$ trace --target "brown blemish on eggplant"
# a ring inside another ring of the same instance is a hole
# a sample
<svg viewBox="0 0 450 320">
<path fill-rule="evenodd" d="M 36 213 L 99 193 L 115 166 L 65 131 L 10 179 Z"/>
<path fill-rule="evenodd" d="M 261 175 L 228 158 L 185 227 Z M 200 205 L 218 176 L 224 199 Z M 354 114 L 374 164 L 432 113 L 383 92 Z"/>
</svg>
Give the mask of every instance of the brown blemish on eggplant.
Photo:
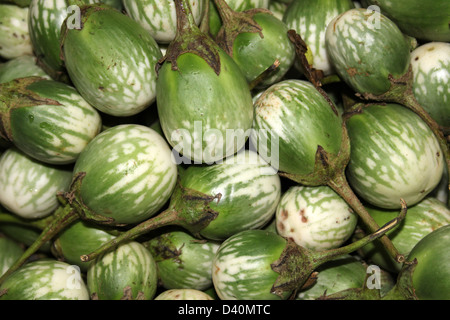
<svg viewBox="0 0 450 320">
<path fill-rule="evenodd" d="M 305 215 L 305 209 L 301 209 L 299 213 L 301 217 L 301 221 L 304 223 L 307 223 L 308 221 L 307 217 Z"/>
<path fill-rule="evenodd" d="M 282 209 L 280 213 L 280 217 L 282 220 L 286 220 L 288 217 L 288 211 L 284 209 L 283 210 Z"/>
</svg>

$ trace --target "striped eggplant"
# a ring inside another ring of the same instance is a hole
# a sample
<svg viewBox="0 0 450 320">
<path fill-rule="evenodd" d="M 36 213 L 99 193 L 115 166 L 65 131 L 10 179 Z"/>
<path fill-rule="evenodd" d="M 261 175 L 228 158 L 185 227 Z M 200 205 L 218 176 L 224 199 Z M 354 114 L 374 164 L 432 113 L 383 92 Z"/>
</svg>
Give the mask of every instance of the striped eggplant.
<svg viewBox="0 0 450 320">
<path fill-rule="evenodd" d="M 141 243 L 133 241 L 119 246 L 113 251 L 108 252 L 96 259 L 90 266 L 86 275 L 88 288 L 92 299 L 97 300 L 151 300 L 155 296 L 158 282 L 157 267 L 154 259 L 150 253 Z"/>
<path fill-rule="evenodd" d="M 408 261 L 411 262 L 415 260 L 417 261 L 412 274 L 412 286 L 415 296 L 420 300 L 450 300 L 450 268 L 447 267 L 450 263 L 450 256 L 448 252 L 448 245 L 450 242 L 450 224 L 435 230 L 427 235 L 416 244 L 408 256 Z"/>
<path fill-rule="evenodd" d="M 241 232 L 228 238 L 221 245 L 213 261 L 213 268 L 212 273 L 214 286 L 218 295 L 221 300 L 254 300 L 259 299 L 264 300 L 287 299 L 291 291 L 281 297 L 271 293 L 272 288 L 279 275 L 278 273 L 271 269 L 271 264 L 275 262 L 281 255 L 286 245 L 286 240 L 282 237 L 271 232 L 260 230 L 250 230 Z"/>
<path fill-rule="evenodd" d="M 448 25 L 450 17 L 450 3 L 446 0 L 436 0 L 431 2 L 418 0 L 398 0 L 394 1 L 382 0 L 365 0 L 366 6 L 376 6 L 382 12 L 393 20 L 403 32 L 411 36 L 426 42 L 431 41 L 450 41 L 450 30 Z"/>
<path fill-rule="evenodd" d="M 222 21 L 222 26 L 215 38 L 216 42 L 228 53 L 239 66 L 244 73 L 247 80 L 252 86 L 267 87 L 281 80 L 293 65 L 296 55 L 295 48 L 288 36 L 288 27 L 267 9 L 259 8 L 243 11 L 243 12 L 232 10 L 225 0 L 214 0 Z M 277 63 L 276 69 L 265 75 L 263 79 L 259 79 L 260 76 L 275 64 Z M 257 83 L 253 84 L 256 79 Z"/>
<path fill-rule="evenodd" d="M 120 0 L 107 0 L 103 1 L 93 0 L 80 0 L 79 2 L 70 0 L 31 0 L 29 5 L 28 24 L 30 37 L 34 53 L 37 57 L 40 64 L 45 71 L 52 76 L 53 79 L 70 83 L 64 64 L 60 54 L 60 50 L 61 28 L 66 18 L 70 18 L 70 24 L 77 25 L 80 11 L 77 5 L 79 3 L 91 4 L 98 3 L 104 3 L 110 5 L 119 10 L 123 8 L 122 4 Z"/>
<path fill-rule="evenodd" d="M 379 12 L 358 8 L 348 10 L 334 18 L 328 25 L 325 36 L 325 41 L 329 58 L 338 75 L 357 93 L 368 93 L 379 95 L 386 93 L 391 87 L 391 81 L 390 77 L 399 78 L 407 73 L 410 63 L 410 44 L 406 41 L 404 36 L 395 23 Z"/>
<path fill-rule="evenodd" d="M 129 0 L 124 0 L 123 4 L 128 15 L 141 24 L 145 29 L 149 31 L 153 38 L 159 43 L 170 43 L 175 37 L 177 29 L 175 3 L 173 0 L 143 0 L 139 1 Z M 193 15 L 198 26 L 204 14 L 206 0 L 189 0 Z"/>
<path fill-rule="evenodd" d="M 325 263 L 341 256 L 345 256 L 377 238 L 399 223 L 394 221 L 393 225 L 381 229 L 372 235 L 350 244 L 336 249 L 321 251 L 312 251 L 298 245 L 290 240 L 270 231 L 260 230 L 245 230 L 226 239 L 219 248 L 213 261 L 213 284 L 219 298 L 223 300 L 283 300 L 296 296 L 297 292 L 305 285 L 315 270 Z"/>
<path fill-rule="evenodd" d="M 337 73 L 348 86 L 355 91 L 357 96 L 364 99 L 388 103 L 397 103 L 417 113 L 430 128 L 438 139 L 448 167 L 450 163 L 450 149 L 441 129 L 438 124 L 425 110 L 415 97 L 413 90 L 414 82 L 411 61 L 411 39 L 405 36 L 394 22 L 380 12 L 375 8 L 368 10 L 361 8 L 347 11 L 331 21 L 327 28 L 326 37 L 326 44 L 333 64 Z"/>
<path fill-rule="evenodd" d="M 116 231 L 100 225 L 95 225 L 88 221 L 77 221 L 60 232 L 54 240 L 52 246 L 52 251 L 54 255 L 63 261 L 79 267 L 82 272 L 86 272 L 92 262 L 81 262 L 80 256 L 95 249 L 102 244 L 115 238 L 114 234 Z"/>
<path fill-rule="evenodd" d="M 170 289 L 162 292 L 158 295 L 156 296 L 154 300 L 214 300 L 210 295 L 206 293 L 199 290 L 193 289 L 185 288 L 183 289 Z"/>
<path fill-rule="evenodd" d="M 424 121 L 412 111 L 397 104 L 371 104 L 360 108 L 360 112 L 353 113 L 346 122 L 351 145 L 351 155 L 347 170 L 348 181 L 357 194 L 363 199 L 375 206 L 382 208 L 392 209 L 400 207 L 400 199 L 405 199 L 407 206 L 412 206 L 427 196 L 439 183 L 443 174 L 444 158 L 438 141 L 433 133 Z"/>
<path fill-rule="evenodd" d="M 158 273 L 160 284 L 167 289 L 181 289 L 179 288 L 202 290 L 209 289 L 212 285 L 212 277 L 211 273 L 212 267 L 212 261 L 219 246 L 219 244 L 215 242 L 197 239 L 188 233 L 183 231 L 172 231 L 156 236 L 143 244 L 150 252 L 154 258 L 158 267 Z"/>
<path fill-rule="evenodd" d="M 57 80 L 66 81 L 67 77 L 65 72 L 65 68 L 60 56 L 60 39 L 61 27 L 68 14 L 68 4 L 67 0 L 31 0 L 29 7 L 28 18 L 28 27 L 33 50 L 41 66 L 53 79 Z"/>
<path fill-rule="evenodd" d="M 435 198 L 427 197 L 415 205 L 408 208 L 408 212 L 405 218 L 398 228 L 388 234 L 397 249 L 406 255 L 408 255 L 414 246 L 425 236 L 435 230 L 450 223 L 450 210 L 446 205 Z M 361 248 L 361 253 L 365 260 L 369 260 L 386 270 L 397 274 L 401 270 L 401 265 L 393 261 L 379 245 L 379 243 L 373 242 Z M 397 213 L 393 210 L 389 210 L 368 206 L 367 209 L 371 215 L 380 226 L 393 219 Z"/>
<path fill-rule="evenodd" d="M 265 160 L 270 155 L 271 160 L 267 160 L 271 165 L 279 170 L 281 175 L 302 185 L 315 186 L 326 185 L 330 187 L 349 204 L 368 228 L 374 233 L 379 227 L 370 216 L 352 189 L 347 180 L 345 171 L 350 157 L 350 144 L 346 127 L 336 107 L 328 96 L 318 89 L 309 81 L 298 79 L 291 79 L 276 83 L 263 92 L 255 103 L 255 116 L 253 129 L 250 141 Z M 391 255 L 401 259 L 387 236 L 379 239 Z"/>
<path fill-rule="evenodd" d="M 27 219 L 32 219 L 41 218 L 49 215 L 58 207 L 59 203 L 56 196 L 58 192 L 68 191 L 72 176 L 71 168 L 46 164 L 31 158 L 15 147 L 11 147 L 4 152 L 0 158 L 0 203 L 10 212 Z"/>
<path fill-rule="evenodd" d="M 275 1 L 271 1 L 268 8 L 272 13 L 272 14 L 280 20 L 282 20 L 287 8 L 287 4 L 280 2 Z"/>
<path fill-rule="evenodd" d="M 258 8 L 269 9 L 269 4 L 270 6 L 271 1 L 267 0 L 226 0 L 227 4 L 229 5 L 232 10 L 240 12 L 252 9 Z M 210 0 L 209 13 L 209 31 L 214 38 L 223 24 L 216 6 L 215 5 L 214 0 Z"/>
<path fill-rule="evenodd" d="M 161 55 L 161 51 L 152 36 L 137 22 L 128 16 L 113 8 L 105 5 L 88 5 L 81 8 L 81 28 L 72 28 L 65 22 L 62 28 L 61 51 L 66 68 L 71 80 L 78 91 L 92 106 L 105 113 L 116 116 L 129 116 L 139 113 L 152 105 L 156 97 L 156 73 L 155 66 Z"/>
<path fill-rule="evenodd" d="M 422 45 L 413 50 L 411 54 L 411 63 L 413 75 L 413 91 L 417 100 L 438 124 L 444 127 L 447 133 L 450 129 L 450 43 L 444 42 L 430 42 Z"/>
<path fill-rule="evenodd" d="M 181 183 L 184 187 L 196 190 L 207 195 L 221 194 L 219 201 L 210 203 L 211 209 L 218 212 L 218 216 L 199 232 L 205 238 L 213 240 L 224 240 L 234 234 L 243 230 L 260 228 L 273 218 L 281 196 L 281 180 L 274 170 L 254 151 L 244 150 L 220 163 L 209 166 L 191 166 L 186 169 L 181 178 Z"/>
<path fill-rule="evenodd" d="M 0 276 L 4 274 L 17 259 L 22 255 L 24 251 L 24 247 L 17 242 L 8 237 L 2 236 L 0 233 Z"/>
<path fill-rule="evenodd" d="M 99 254 L 127 241 L 132 240 L 153 230 L 168 226 L 180 226 L 198 238 L 220 241 L 243 230 L 253 229 L 261 227 L 273 218 L 281 193 L 281 181 L 275 170 L 271 167 L 253 151 L 245 150 L 221 162 L 210 166 L 198 165 L 193 165 L 181 171 L 179 180 L 173 192 L 167 209 L 155 216 L 120 234 L 117 238 L 103 245 L 94 251 L 82 257 L 82 261 L 90 261 L 96 258 Z"/>
<path fill-rule="evenodd" d="M 346 242 L 354 232 L 358 218 L 349 205 L 335 192 L 329 186 L 316 186 L 312 187 L 304 186 L 291 186 L 283 195 L 276 211 L 276 225 L 278 233 L 285 237 L 291 238 L 299 245 L 315 251 L 332 249 L 340 246 Z"/>
<path fill-rule="evenodd" d="M 36 77 L 28 77 L 14 80 L 10 82 L 0 85 L 0 92 L 2 96 L 0 103 L 1 133 L 20 149 L 32 157 L 46 163 L 59 165 L 64 164 L 74 163 L 83 149 L 101 131 L 101 118 L 97 110 L 87 103 L 73 87 L 63 83 Z"/>
<path fill-rule="evenodd" d="M 309 81 L 303 80 L 291 79 L 281 81 L 266 89 L 256 101 L 254 105 L 255 115 L 252 133 L 249 140 L 257 149 L 261 157 L 267 161 L 275 168 L 286 173 L 308 175 L 314 171 L 316 154 L 319 145 L 328 152 L 336 155 L 340 152 L 342 137 L 342 120 L 332 109 L 326 100 Z"/>
<path fill-rule="evenodd" d="M 335 72 L 328 55 L 325 43 L 325 35 L 326 29 L 331 20 L 340 14 L 355 7 L 351 0 L 309 0 L 307 1 L 291 1 L 282 18 L 288 28 L 296 31 L 302 38 L 308 47 L 307 55 L 309 59 L 309 64 L 314 68 L 323 72 L 325 76 L 331 75 Z M 296 59 L 295 66 L 300 71 L 304 71 L 300 61 Z"/>
<path fill-rule="evenodd" d="M 253 105 L 250 89 L 245 77 L 239 67 L 228 54 L 217 45 L 214 40 L 200 30 L 195 23 L 187 0 L 176 0 L 178 27 L 177 35 L 170 45 L 164 57 L 158 64 L 158 77 L 156 85 L 157 97 L 157 106 L 162 130 L 170 145 L 179 153 L 187 159 L 188 163 L 205 163 L 210 164 L 232 155 L 244 147 L 252 125 L 253 115 Z"/>
<path fill-rule="evenodd" d="M 450 224 L 446 225 L 434 230 L 421 239 L 412 249 L 407 258 L 398 276 L 394 288 L 387 293 L 384 298 L 386 300 L 450 300 L 450 269 L 447 267 L 450 262 L 450 256 L 448 253 L 448 244 L 450 241 Z"/>
<path fill-rule="evenodd" d="M 337 292 L 351 288 L 361 288 L 365 285 L 366 275 L 366 268 L 361 261 L 352 255 L 345 255 L 325 263 L 316 270 L 317 273 L 316 280 L 313 285 L 299 291 L 296 297 L 296 300 L 315 300 L 325 295 L 329 295 Z"/>
<path fill-rule="evenodd" d="M 41 260 L 31 261 L 8 277 L 0 286 L 0 300 L 89 300 L 89 293 L 86 285 L 78 268 L 69 264 L 52 259 L 39 259 Z"/>
<path fill-rule="evenodd" d="M 5 63 L 0 65 L 0 84 L 8 82 L 18 78 L 29 77 L 33 76 L 40 77 L 50 80 L 50 76 L 39 66 L 37 64 L 37 60 L 35 56 L 28 55 L 24 55 L 19 57 L 12 59 Z"/>
<path fill-rule="evenodd" d="M 15 58 L 24 55 L 33 55 L 33 51 L 28 28 L 28 13 L 29 9 L 26 7 L 21 7 L 11 4 L 0 4 L 0 57 L 1 57 L 7 60 Z"/>
<path fill-rule="evenodd" d="M 80 174 L 84 174 L 81 184 L 80 193 L 83 203 L 97 214 L 106 217 L 112 218 L 114 224 L 131 224 L 140 222 L 155 214 L 168 200 L 175 186 L 177 175 L 177 166 L 173 160 L 171 151 L 166 141 L 155 131 L 143 125 L 125 124 L 112 127 L 102 132 L 93 139 L 82 152 L 74 166 L 74 177 Z"/>
</svg>

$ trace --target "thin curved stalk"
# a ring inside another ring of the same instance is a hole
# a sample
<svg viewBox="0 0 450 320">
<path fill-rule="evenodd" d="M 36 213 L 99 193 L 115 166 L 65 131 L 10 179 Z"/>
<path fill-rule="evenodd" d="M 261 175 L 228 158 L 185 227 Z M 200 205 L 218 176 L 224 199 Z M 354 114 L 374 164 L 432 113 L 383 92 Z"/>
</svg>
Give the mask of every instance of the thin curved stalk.
<svg viewBox="0 0 450 320">
<path fill-rule="evenodd" d="M 54 213 L 55 217 L 45 228 L 41 233 L 39 237 L 35 240 L 33 244 L 28 247 L 19 259 L 17 259 L 13 265 L 0 277 L 0 284 L 4 282 L 10 275 L 24 265 L 28 259 L 30 257 L 35 253 L 46 243 L 50 240 L 61 231 L 74 222 L 79 218 L 77 212 L 73 210 L 70 206 L 61 206 Z"/>
</svg>

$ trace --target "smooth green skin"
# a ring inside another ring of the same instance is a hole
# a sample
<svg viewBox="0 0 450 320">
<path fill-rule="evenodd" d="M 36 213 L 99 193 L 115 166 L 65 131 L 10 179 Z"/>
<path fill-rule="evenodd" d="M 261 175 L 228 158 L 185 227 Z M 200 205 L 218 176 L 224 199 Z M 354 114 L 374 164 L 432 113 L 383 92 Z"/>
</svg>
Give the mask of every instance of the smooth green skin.
<svg viewBox="0 0 450 320">
<path fill-rule="evenodd" d="M 8 82 L 15 79 L 24 77 L 37 76 L 45 78 L 50 80 L 50 76 L 40 67 L 36 63 L 36 57 L 27 55 L 26 55 L 12 59 L 5 63 L 0 65 L 0 84 Z"/>
<path fill-rule="evenodd" d="M 352 288 L 362 288 L 366 277 L 366 269 L 361 262 L 357 260 L 354 256 L 349 255 L 345 255 L 341 257 L 325 263 L 317 268 L 318 275 L 317 276 L 317 280 L 311 287 L 298 291 L 296 298 L 298 300 L 314 300 L 324 295 L 329 295 L 344 290 Z"/>
<path fill-rule="evenodd" d="M 251 136 L 252 142 L 259 148 L 261 144 L 257 142 L 267 138 L 267 146 L 272 146 L 272 139 L 278 138 L 278 143 L 273 144 L 279 150 L 279 170 L 290 174 L 309 174 L 313 172 L 315 165 L 315 158 L 318 146 L 322 146 L 327 152 L 337 155 L 340 149 L 342 134 L 342 126 L 341 119 L 333 111 L 322 95 L 318 92 L 310 82 L 301 80 L 284 80 L 273 85 L 264 92 L 255 103 L 254 135 Z M 271 155 L 270 150 L 262 152 L 258 149 L 260 154 Z M 291 88 L 297 88 L 294 93 Z"/>
<path fill-rule="evenodd" d="M 450 41 L 450 30 L 449 26 L 450 16 L 450 2 L 446 0 L 422 1 L 424 0 L 398 0 L 394 1 L 384 0 L 366 0 L 367 5 L 377 5 L 380 9 L 382 13 L 390 17 L 400 28 L 404 33 L 422 40 L 429 41 Z"/>
<path fill-rule="evenodd" d="M 394 230 L 387 233 L 394 245 L 400 253 L 407 255 L 420 240 L 428 234 L 437 229 L 450 223 L 450 210 L 445 204 L 434 198 L 429 197 L 417 204 L 408 208 L 407 215 L 398 227 Z M 388 255 L 379 242 L 372 242 L 360 249 L 365 259 L 373 262 L 386 270 L 396 273 L 400 271 L 402 265 L 394 261 L 392 257 Z M 366 209 L 378 225 L 382 226 L 395 218 L 398 214 L 398 210 L 387 210 L 366 205 Z"/>
<path fill-rule="evenodd" d="M 68 0 L 32 0 L 30 2 L 28 20 L 30 34 L 30 38 L 35 54 L 44 66 L 45 69 L 51 72 L 60 72 L 65 69 L 62 61 L 60 57 L 60 39 L 61 27 L 67 16 Z M 48 18 L 44 20 L 43 16 L 47 16 Z"/>
<path fill-rule="evenodd" d="M 9 238 L 0 235 L 0 277 L 12 266 L 14 262 L 22 256 L 24 249 L 19 243 Z"/>
<path fill-rule="evenodd" d="M 51 99 L 61 105 L 54 105 L 38 104 L 34 106 L 15 108 L 11 110 L 10 117 L 13 143 L 20 149 L 32 157 L 46 163 L 59 165 L 74 163 L 83 149 L 101 130 L 101 119 L 99 113 L 88 104 L 84 100 L 74 88 L 61 82 L 51 80 L 35 81 L 26 89 L 44 99 Z M 80 112 L 75 119 L 73 113 L 74 109 Z M 58 112 L 54 113 L 50 108 L 59 108 Z M 73 94 L 74 98 L 66 97 Z"/>
<path fill-rule="evenodd" d="M 286 246 L 287 241 L 282 237 L 270 231 L 258 230 L 247 230 L 239 233 L 225 240 L 220 247 L 213 262 L 213 280 L 214 286 L 219 297 L 223 299 L 247 300 L 251 299 L 262 300 L 281 300 L 286 299 L 289 295 L 288 291 L 283 298 L 270 292 L 279 274 L 271 269 L 271 264 L 278 260 Z M 236 265 L 234 262 L 231 269 L 227 262 L 227 255 L 233 255 L 240 263 L 244 264 L 252 258 L 259 258 L 256 260 L 252 260 L 251 265 L 240 274 L 236 269 Z M 222 282 L 221 273 L 227 274 Z M 240 289 L 247 288 L 246 292 Z"/>
<path fill-rule="evenodd" d="M 63 230 L 54 241 L 53 246 L 57 250 L 57 254 L 61 256 L 68 263 L 79 266 L 82 272 L 86 272 L 93 261 L 83 262 L 80 260 L 80 256 L 93 251 L 106 242 L 116 238 L 112 234 L 108 233 L 106 229 L 104 231 L 99 225 L 94 225 L 86 221 L 78 221 Z"/>
<path fill-rule="evenodd" d="M 55 76 L 57 72 L 65 72 L 65 66 L 60 54 L 61 27 L 67 17 L 75 17 L 76 12 L 68 12 L 69 0 L 31 0 L 29 6 L 29 11 L 28 20 L 30 33 L 30 37 L 35 54 L 43 64 L 45 69 L 47 70 Z M 93 0 L 80 0 L 86 4 L 103 3 L 112 6 L 119 10 L 123 8 L 122 4 L 120 0 L 105 0 L 101 1 Z M 42 18 L 47 16 L 47 19 Z"/>
<path fill-rule="evenodd" d="M 240 33 L 236 38 L 233 45 L 233 58 L 243 71 L 249 83 L 254 80 L 278 59 L 280 63 L 279 67 L 258 85 L 260 87 L 267 87 L 272 84 L 281 80 L 293 64 L 296 56 L 295 48 L 293 44 L 289 39 L 287 34 L 288 30 L 287 26 L 281 21 L 273 15 L 265 13 L 257 13 L 252 17 L 262 29 L 263 38 L 257 33 Z"/>
<path fill-rule="evenodd" d="M 127 287 L 131 288 L 131 299 L 136 299 L 151 300 L 155 295 L 157 289 L 158 279 L 157 265 L 154 259 L 148 250 L 140 242 L 129 242 L 121 245 L 114 250 L 108 252 L 97 258 L 87 271 L 87 283 L 91 296 L 96 295 L 98 300 L 118 300 L 123 298 Z"/>
<path fill-rule="evenodd" d="M 398 27 L 389 19 L 382 14 L 368 14 L 364 8 L 349 10 L 341 14 L 331 21 L 327 28 L 325 39 L 329 57 L 338 75 L 355 91 L 359 93 L 370 93 L 378 96 L 388 91 L 392 85 L 388 75 L 399 78 L 407 72 L 410 62 L 410 45 Z M 376 27 L 372 24 L 375 19 L 380 23 Z M 352 18 L 351 23 L 346 19 Z"/>
<path fill-rule="evenodd" d="M 156 88 L 157 92 L 157 105 L 161 126 L 165 136 L 172 147 L 188 159 L 209 164 L 232 155 L 242 148 L 245 143 L 244 139 L 237 144 L 226 140 L 227 130 L 240 130 L 243 134 L 252 127 L 253 115 L 253 104 L 250 90 L 247 82 L 238 65 L 222 50 L 218 48 L 221 66 L 221 70 L 219 76 L 200 56 L 188 52 L 179 56 L 177 60 L 178 70 L 171 70 L 171 63 L 165 62 L 159 71 Z M 201 148 L 190 143 L 185 147 L 182 141 L 176 141 L 175 133 L 187 133 L 194 143 L 201 144 Z M 212 134 L 218 139 L 223 138 L 223 144 L 219 143 L 208 144 L 205 140 L 207 134 Z M 195 135 L 196 122 L 201 122 L 199 136 Z M 216 151 L 210 151 L 216 147 Z"/>
<path fill-rule="evenodd" d="M 418 263 L 415 267 L 414 272 L 412 277 L 415 293 L 420 300 L 450 300 L 450 256 L 448 247 L 450 242 L 450 224 L 438 229 L 429 234 L 416 244 L 408 256 L 408 261 L 412 261 L 416 258 Z"/>
<path fill-rule="evenodd" d="M 162 53 L 153 37 L 137 22 L 119 11 L 103 6 L 101 11 L 93 7 L 82 16 L 82 30 L 68 29 L 62 41 L 63 45 L 62 50 L 67 71 L 75 87 L 90 104 L 99 110 L 110 115 L 122 117 L 134 115 L 144 110 L 154 102 L 156 97 L 156 75 L 155 66 Z M 67 30 L 63 29 L 63 33 Z"/>
<path fill-rule="evenodd" d="M 309 50 L 307 57 L 312 59 L 309 62 L 313 67 L 324 72 L 324 75 L 329 75 L 335 73 L 327 54 L 325 46 L 325 31 L 330 21 L 337 15 L 353 8 L 355 4 L 350 0 L 303 0 L 301 1 L 294 1 L 290 2 L 282 17 L 289 29 L 294 29 L 300 35 L 307 45 Z M 295 65 L 298 70 L 304 72 L 304 69 L 297 58 Z"/>
<path fill-rule="evenodd" d="M 144 244 L 151 253 L 157 263 L 158 269 L 158 273 L 162 286 L 167 289 L 176 289 L 181 288 L 203 290 L 210 288 L 212 285 L 212 277 L 211 273 L 212 265 L 212 260 L 220 244 L 209 241 L 202 241 L 183 231 L 174 231 L 165 233 L 150 240 Z"/>
<path fill-rule="evenodd" d="M 0 3 L 11 3 L 17 5 L 21 7 L 28 7 L 31 2 L 31 0 L 1 0 Z"/>
</svg>

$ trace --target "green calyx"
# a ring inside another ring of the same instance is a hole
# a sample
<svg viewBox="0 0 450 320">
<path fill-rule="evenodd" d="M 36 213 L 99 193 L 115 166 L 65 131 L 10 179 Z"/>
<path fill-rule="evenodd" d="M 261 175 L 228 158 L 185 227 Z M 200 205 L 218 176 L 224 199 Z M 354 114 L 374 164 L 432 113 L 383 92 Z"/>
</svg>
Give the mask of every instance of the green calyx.
<svg viewBox="0 0 450 320">
<path fill-rule="evenodd" d="M 207 62 L 217 75 L 219 75 L 221 70 L 221 64 L 218 47 L 212 38 L 197 27 L 188 0 L 175 0 L 175 4 L 177 17 L 177 33 L 175 38 L 170 44 L 164 57 L 159 60 L 155 67 L 157 74 L 164 63 L 168 62 L 171 63 L 171 67 L 174 71 L 178 70 L 177 61 L 179 56 L 185 53 L 192 53 L 199 56 Z"/>
<path fill-rule="evenodd" d="M 175 224 L 187 229 L 198 237 L 200 237 L 198 233 L 209 225 L 209 223 L 217 217 L 219 214 L 210 207 L 210 203 L 216 200 L 219 202 L 222 194 L 218 194 L 214 196 L 207 195 L 196 190 L 183 187 L 180 183 L 179 186 L 175 189 L 170 202 L 170 207 L 177 212 L 177 221 Z"/>
<path fill-rule="evenodd" d="M 76 174 L 73 178 L 69 191 L 62 194 L 59 197 L 60 202 L 64 205 L 69 206 L 75 210 L 81 219 L 91 221 L 102 224 L 121 226 L 115 223 L 113 218 L 103 216 L 96 213 L 91 209 L 85 205 L 82 199 L 81 195 L 81 191 L 82 181 L 86 174 L 85 172 L 81 172 Z"/>
<path fill-rule="evenodd" d="M 12 142 L 13 140 L 10 119 L 10 114 L 13 109 L 24 107 L 30 107 L 42 105 L 49 105 L 60 106 L 61 104 L 57 101 L 39 96 L 39 95 L 28 89 L 28 87 L 34 83 L 48 79 L 40 77 L 27 77 L 23 78 L 15 79 L 9 82 L 0 85 L 0 137 L 7 141 Z"/>
<path fill-rule="evenodd" d="M 93 260 L 104 252 L 113 248 L 126 241 L 133 240 L 142 235 L 164 226 L 179 226 L 187 230 L 200 239 L 199 232 L 211 223 L 219 214 L 210 207 L 210 203 L 214 201 L 220 201 L 221 193 L 213 196 L 207 195 L 195 190 L 183 187 L 179 181 L 171 197 L 169 207 L 156 216 L 149 219 L 124 232 L 116 238 L 106 243 L 92 253 L 82 256 L 81 260 L 85 262 Z"/>
<path fill-rule="evenodd" d="M 171 259 L 175 261 L 180 264 L 182 263 L 181 259 L 179 258 L 182 253 L 182 247 L 178 248 L 177 247 L 170 233 L 163 234 L 155 238 L 153 244 L 150 240 L 144 244 L 152 253 L 154 257 L 156 262 L 158 262 Z"/>
<path fill-rule="evenodd" d="M 337 155 L 326 151 L 322 146 L 318 146 L 315 158 L 314 170 L 312 173 L 303 175 L 281 172 L 280 175 L 301 184 L 312 186 L 327 185 L 343 172 L 344 172 L 350 158 L 350 143 L 345 124 L 343 122 L 342 127 L 342 135 L 341 148 Z"/>
<path fill-rule="evenodd" d="M 253 19 L 254 15 L 261 13 L 272 15 L 272 14 L 269 10 L 262 8 L 257 8 L 239 12 L 232 10 L 225 0 L 214 0 L 222 20 L 223 24 L 216 37 L 216 41 L 222 49 L 223 49 L 231 56 L 233 56 L 233 46 L 237 36 L 242 33 L 258 33 L 261 38 L 265 38 L 262 32 L 262 27 Z"/>
<path fill-rule="evenodd" d="M 407 72 L 397 79 L 393 75 L 389 75 L 390 88 L 383 94 L 377 95 L 370 93 L 356 94 L 356 96 L 367 101 L 371 101 L 388 103 L 391 102 L 400 104 L 414 112 L 424 121 L 433 132 L 438 140 L 445 158 L 446 160 L 447 168 L 450 168 L 450 149 L 446 138 L 443 131 L 439 125 L 416 99 L 413 90 L 413 77 L 412 66 L 410 64 Z M 356 104 L 352 109 L 357 109 L 360 104 Z"/>
</svg>

